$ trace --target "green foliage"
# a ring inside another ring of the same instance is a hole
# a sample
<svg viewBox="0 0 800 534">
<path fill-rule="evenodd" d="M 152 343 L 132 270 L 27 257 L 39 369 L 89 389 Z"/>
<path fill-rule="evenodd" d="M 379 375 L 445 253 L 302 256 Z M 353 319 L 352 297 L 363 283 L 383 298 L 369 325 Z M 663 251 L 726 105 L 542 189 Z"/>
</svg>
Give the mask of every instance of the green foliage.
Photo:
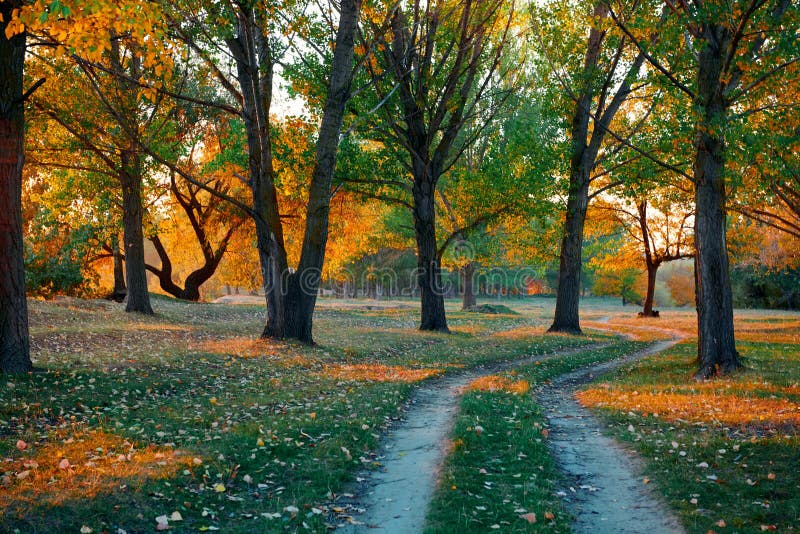
<svg viewBox="0 0 800 534">
<path fill-rule="evenodd" d="M 45 297 L 51 297 L 55 295 L 82 295 L 98 280 L 88 269 L 88 261 L 96 244 L 97 228 L 88 223 L 82 224 L 76 228 L 64 228 L 48 209 L 41 209 L 37 215 L 25 240 L 25 254 L 26 288 L 29 294 Z"/>
<path fill-rule="evenodd" d="M 793 310 L 800 309 L 800 268 L 786 268 L 778 271 L 756 266 L 751 267 L 743 266 L 731 270 L 731 281 L 735 306 L 745 308 L 789 309 Z"/>
</svg>

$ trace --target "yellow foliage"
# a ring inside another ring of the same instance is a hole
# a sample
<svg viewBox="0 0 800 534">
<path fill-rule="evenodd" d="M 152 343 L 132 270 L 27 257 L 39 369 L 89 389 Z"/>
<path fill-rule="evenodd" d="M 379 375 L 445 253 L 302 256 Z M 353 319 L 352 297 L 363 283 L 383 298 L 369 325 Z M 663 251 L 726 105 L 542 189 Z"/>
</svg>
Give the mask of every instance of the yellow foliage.
<svg viewBox="0 0 800 534">
<path fill-rule="evenodd" d="M 690 392 L 674 392 L 671 387 L 666 389 L 643 392 L 612 388 L 608 384 L 579 392 L 575 395 L 581 404 L 588 407 L 606 407 L 624 411 L 636 411 L 644 415 L 653 414 L 671 421 L 677 420 L 722 425 L 765 425 L 800 424 L 800 404 L 786 399 L 776 398 L 763 398 L 751 393 L 763 390 L 763 384 L 742 385 L 738 384 L 722 384 L 716 382 L 691 388 Z M 797 387 L 777 389 L 784 393 L 797 394 Z M 776 387 L 768 385 L 767 391 Z"/>
</svg>

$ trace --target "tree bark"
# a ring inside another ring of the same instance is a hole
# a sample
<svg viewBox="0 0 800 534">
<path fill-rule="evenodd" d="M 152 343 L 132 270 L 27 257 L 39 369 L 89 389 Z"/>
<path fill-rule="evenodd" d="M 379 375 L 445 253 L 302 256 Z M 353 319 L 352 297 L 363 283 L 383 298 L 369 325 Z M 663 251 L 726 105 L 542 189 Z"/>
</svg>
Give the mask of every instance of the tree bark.
<svg viewBox="0 0 800 534">
<path fill-rule="evenodd" d="M 413 187 L 414 208 L 413 213 L 418 262 L 418 283 L 421 299 L 421 315 L 420 330 L 429 331 L 449 332 L 446 319 L 443 290 L 441 280 L 441 270 L 436 241 L 435 222 L 434 187 L 426 176 L 415 177 Z"/>
<path fill-rule="evenodd" d="M 141 172 L 141 156 L 132 150 L 126 150 L 121 153 L 122 169 L 119 178 L 122 189 L 123 219 L 125 260 L 126 264 L 127 299 L 125 311 L 153 315 L 149 297 L 144 250 L 143 217 L 141 194 L 142 179 Z"/>
<path fill-rule="evenodd" d="M 127 295 L 127 289 L 125 281 L 124 264 L 123 255 L 120 249 L 118 236 L 114 235 L 111 242 L 113 266 L 114 287 L 110 299 L 119 302 L 123 302 Z"/>
<path fill-rule="evenodd" d="M 581 334 L 579 315 L 579 307 L 581 283 L 582 257 L 582 247 L 585 221 L 589 198 L 589 177 L 588 170 L 583 165 L 583 155 L 581 152 L 573 161 L 573 168 L 570 178 L 570 189 L 568 197 L 564 233 L 561 245 L 559 271 L 554 320 L 547 332 L 562 332 L 574 334 Z"/>
<path fill-rule="evenodd" d="M 591 173 L 604 132 L 594 131 L 591 142 L 587 141 L 589 133 L 590 109 L 593 97 L 592 73 L 596 69 L 605 33 L 594 25 L 590 30 L 584 62 L 583 74 L 586 78 L 579 97 L 576 102 L 571 127 L 571 155 L 568 198 L 560 256 L 558 284 L 554 320 L 548 331 L 581 334 L 579 315 L 579 306 L 581 282 L 583 233 L 588 205 Z M 607 16 L 608 8 L 599 1 L 595 8 L 595 16 L 603 17 Z"/>
<path fill-rule="evenodd" d="M 474 287 L 474 276 L 476 269 L 475 262 L 469 262 L 461 268 L 462 282 L 462 310 L 467 310 L 475 306 L 477 302 Z"/>
<path fill-rule="evenodd" d="M 651 240 L 650 231 L 647 218 L 647 210 L 648 204 L 646 200 L 639 202 L 637 207 L 638 213 L 638 220 L 644 248 L 647 277 L 647 291 L 643 306 L 642 317 L 654 317 L 653 304 L 657 271 L 660 265 L 660 261 L 655 258 Z"/>
<path fill-rule="evenodd" d="M 306 213 L 306 224 L 298 269 L 289 279 L 286 309 L 287 314 L 285 336 L 309 343 L 313 342 L 312 330 L 314 310 L 319 288 L 328 236 L 331 189 L 345 107 L 349 99 L 353 72 L 354 42 L 358 24 L 361 0 L 341 0 L 340 15 L 326 101 L 315 151 L 315 164 L 312 174 Z"/>
<path fill-rule="evenodd" d="M 262 31 L 268 25 L 260 17 L 253 5 L 240 5 L 236 14 L 237 34 L 225 41 L 236 64 L 237 79 L 241 88 L 242 106 L 242 116 L 247 137 L 249 182 L 252 195 L 257 248 L 261 268 L 267 306 L 267 318 L 262 337 L 283 338 L 285 329 L 285 277 L 289 275 L 282 225 L 280 219 L 271 148 L 270 115 L 274 69 L 274 62 L 268 37 Z"/>
<path fill-rule="evenodd" d="M 642 317 L 652 317 L 656 316 L 653 311 L 654 295 L 656 282 L 656 278 L 659 265 L 649 261 L 646 268 L 647 272 L 647 290 L 643 306 Z"/>
<path fill-rule="evenodd" d="M 29 345 L 28 316 L 25 286 L 21 205 L 22 172 L 24 161 L 24 131 L 23 78 L 26 38 L 25 33 L 6 39 L 5 30 L 12 17 L 13 9 L 21 7 L 17 1 L 0 3 L 0 79 L 0 371 L 7 373 L 24 373 L 32 370 Z"/>
<path fill-rule="evenodd" d="M 695 376 L 700 379 L 730 372 L 743 366 L 735 347 L 732 296 L 729 274 L 729 264 L 726 241 L 726 197 L 724 173 L 725 162 L 723 130 L 727 117 L 727 105 L 723 96 L 724 81 L 722 75 L 724 53 L 729 47 L 730 31 L 721 24 L 707 23 L 703 27 L 704 37 L 698 60 L 698 94 L 700 117 L 695 137 L 696 156 L 693 167 L 695 187 L 696 302 L 698 317 L 698 358 L 699 368 Z"/>
</svg>

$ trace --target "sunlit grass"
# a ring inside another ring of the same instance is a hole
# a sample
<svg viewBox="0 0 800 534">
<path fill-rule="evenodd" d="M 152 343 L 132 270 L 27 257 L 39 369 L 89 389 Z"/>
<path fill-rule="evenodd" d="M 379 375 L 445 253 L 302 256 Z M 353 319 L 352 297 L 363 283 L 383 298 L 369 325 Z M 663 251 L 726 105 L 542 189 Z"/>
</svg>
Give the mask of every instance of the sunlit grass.
<svg viewBox="0 0 800 534">
<path fill-rule="evenodd" d="M 444 371 L 440 369 L 415 369 L 396 366 L 390 366 L 375 364 L 352 364 L 350 365 L 338 365 L 330 366 L 323 371 L 323 374 L 328 377 L 340 380 L 356 381 L 379 382 L 417 382 L 440 374 Z"/>
<path fill-rule="evenodd" d="M 59 433 L 67 437 L 46 442 L 41 446 L 23 450 L 18 457 L 3 465 L 2 491 L 0 491 L 0 508 L 13 517 L 24 517 L 41 506 L 54 507 L 66 504 L 74 500 L 91 499 L 102 493 L 137 491 L 145 479 L 164 479 L 172 476 L 179 470 L 196 468 L 192 458 L 175 450 L 151 445 L 139 448 L 133 443 L 119 436 L 99 430 L 86 432 Z M 26 447 L 26 442 L 18 442 L 21 447 Z"/>
<path fill-rule="evenodd" d="M 496 375 L 486 375 L 470 382 L 467 387 L 467 391 L 502 392 L 520 395 L 528 392 L 530 388 L 530 384 L 525 380 L 515 380 L 512 378 Z"/>
</svg>

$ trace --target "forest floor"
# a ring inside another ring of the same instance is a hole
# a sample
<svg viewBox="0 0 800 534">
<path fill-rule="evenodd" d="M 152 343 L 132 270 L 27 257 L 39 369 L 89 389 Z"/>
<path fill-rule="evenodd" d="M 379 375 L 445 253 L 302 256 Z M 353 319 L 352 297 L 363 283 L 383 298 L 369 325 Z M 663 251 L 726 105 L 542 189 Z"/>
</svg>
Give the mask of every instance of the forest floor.
<svg viewBox="0 0 800 534">
<path fill-rule="evenodd" d="M 469 531 L 582 530 L 580 493 L 598 495 L 591 484 L 571 482 L 559 440 L 567 434 L 559 422 L 590 421 L 590 439 L 601 439 L 599 428 L 625 445 L 615 457 L 639 454 L 633 476 L 648 490 L 636 494 L 662 494 L 689 532 L 788 529 L 800 522 L 800 489 L 797 475 L 800 361 L 800 314 L 745 312 L 737 315 L 738 337 L 748 370 L 731 378 L 698 384 L 691 381 L 692 315 L 685 311 L 666 311 L 659 320 L 634 319 L 635 309 L 589 301 L 582 313 L 588 336 L 544 335 L 553 310 L 549 298 L 503 302 L 519 314 L 495 315 L 460 312 L 448 304 L 452 335 L 416 332 L 416 302 L 322 300 L 315 322 L 316 346 L 255 340 L 263 324 L 261 305 L 187 304 L 157 297 L 152 318 L 127 315 L 114 303 L 68 299 L 31 303 L 32 351 L 41 372 L 22 377 L 3 377 L 0 398 L 0 531 L 225 531 L 321 531 L 341 525 L 369 524 L 374 478 L 407 454 L 387 454 L 392 434 L 407 425 L 416 431 L 436 429 L 429 468 L 417 466 L 405 487 L 418 494 L 424 487 L 432 498 L 396 506 L 398 516 L 410 511 L 430 532 Z M 638 351 L 664 335 L 657 327 L 679 330 L 687 340 L 661 354 L 647 357 Z M 579 402 L 602 420 L 584 419 L 585 410 L 566 397 L 581 417 L 562 417 L 566 405 L 551 402 L 555 391 L 576 390 Z M 590 366 L 613 360 L 621 369 L 587 386 Z M 425 415 L 426 391 L 444 400 L 449 408 Z M 630 342 L 615 335 L 622 332 L 639 338 Z M 409 492 L 381 498 L 384 505 Z"/>
</svg>

